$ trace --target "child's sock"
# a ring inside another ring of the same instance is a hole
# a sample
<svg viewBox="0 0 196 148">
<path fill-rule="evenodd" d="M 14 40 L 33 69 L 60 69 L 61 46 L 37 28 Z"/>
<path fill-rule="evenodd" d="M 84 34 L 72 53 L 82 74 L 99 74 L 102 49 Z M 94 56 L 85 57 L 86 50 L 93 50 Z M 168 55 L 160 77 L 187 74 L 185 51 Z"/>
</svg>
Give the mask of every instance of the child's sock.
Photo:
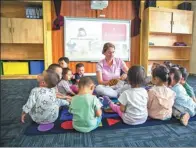
<svg viewBox="0 0 196 148">
<path fill-rule="evenodd" d="M 181 123 L 185 126 L 189 125 L 188 124 L 188 120 L 189 122 L 190 117 L 189 113 L 184 113 L 186 114 L 182 114 L 180 118 Z"/>
</svg>

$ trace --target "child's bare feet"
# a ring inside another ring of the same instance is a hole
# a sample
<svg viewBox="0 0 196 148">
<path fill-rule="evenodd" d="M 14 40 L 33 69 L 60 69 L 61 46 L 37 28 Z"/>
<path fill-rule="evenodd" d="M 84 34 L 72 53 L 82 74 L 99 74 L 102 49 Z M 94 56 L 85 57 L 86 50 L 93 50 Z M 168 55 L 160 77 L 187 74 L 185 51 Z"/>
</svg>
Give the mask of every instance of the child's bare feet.
<svg viewBox="0 0 196 148">
<path fill-rule="evenodd" d="M 185 126 L 189 125 L 188 124 L 188 120 L 189 122 L 190 117 L 189 113 L 186 113 L 183 115 L 182 116 L 180 119 L 181 123 Z"/>
</svg>

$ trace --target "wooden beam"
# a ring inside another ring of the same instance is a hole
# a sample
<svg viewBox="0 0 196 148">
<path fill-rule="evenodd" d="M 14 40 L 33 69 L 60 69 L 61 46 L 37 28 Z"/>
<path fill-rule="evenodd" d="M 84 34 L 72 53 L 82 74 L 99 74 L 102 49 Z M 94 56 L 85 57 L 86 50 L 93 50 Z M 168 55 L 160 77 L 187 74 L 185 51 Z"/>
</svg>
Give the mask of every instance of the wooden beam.
<svg viewBox="0 0 196 148">
<path fill-rule="evenodd" d="M 1 80 L 8 79 L 37 79 L 37 75 L 1 75 Z"/>
<path fill-rule="evenodd" d="M 52 65 L 52 28 L 51 23 L 52 25 L 51 21 L 52 23 L 51 16 L 51 1 L 43 1 L 43 16 L 44 32 L 44 56 L 45 64 L 45 68 L 46 70 L 51 63 Z"/>
</svg>

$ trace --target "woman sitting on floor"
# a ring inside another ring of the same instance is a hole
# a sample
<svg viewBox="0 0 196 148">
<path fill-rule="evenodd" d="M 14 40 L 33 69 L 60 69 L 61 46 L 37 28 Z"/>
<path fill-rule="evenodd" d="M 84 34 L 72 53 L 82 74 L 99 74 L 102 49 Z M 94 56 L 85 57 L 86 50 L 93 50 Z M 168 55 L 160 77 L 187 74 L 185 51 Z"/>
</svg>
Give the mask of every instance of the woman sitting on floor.
<svg viewBox="0 0 196 148">
<path fill-rule="evenodd" d="M 103 48 L 102 53 L 103 54 L 105 55 L 105 58 L 99 62 L 97 64 L 96 71 L 97 79 L 99 84 L 96 88 L 95 90 L 98 95 L 113 97 L 117 97 L 118 96 L 118 92 L 116 91 L 111 87 L 110 86 L 117 84 L 118 81 L 121 80 L 125 80 L 127 77 L 128 68 L 126 65 L 126 63 L 119 58 L 116 58 L 114 57 L 115 47 L 112 43 L 105 43 Z M 125 74 L 120 75 L 121 73 L 121 69 L 124 73 Z M 118 86 L 118 88 L 123 86 L 124 83 L 122 83 L 122 85 Z"/>
</svg>

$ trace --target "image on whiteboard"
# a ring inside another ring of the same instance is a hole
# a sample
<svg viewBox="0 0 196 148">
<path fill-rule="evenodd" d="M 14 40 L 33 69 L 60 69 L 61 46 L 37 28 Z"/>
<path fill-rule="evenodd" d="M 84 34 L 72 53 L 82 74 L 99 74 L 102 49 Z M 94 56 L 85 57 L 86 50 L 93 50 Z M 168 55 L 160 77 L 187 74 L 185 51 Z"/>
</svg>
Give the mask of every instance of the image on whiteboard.
<svg viewBox="0 0 196 148">
<path fill-rule="evenodd" d="M 69 42 L 67 44 L 67 50 L 68 52 L 72 52 L 77 51 L 76 44 L 73 40 L 69 40 Z"/>
<path fill-rule="evenodd" d="M 84 28 L 80 28 L 78 29 L 78 33 L 77 37 L 83 37 L 87 36 L 86 30 Z"/>
<path fill-rule="evenodd" d="M 126 30 L 126 25 L 124 24 L 115 24 L 103 23 L 102 26 L 102 40 L 105 41 L 126 41 L 126 35 L 127 31 Z"/>
</svg>

